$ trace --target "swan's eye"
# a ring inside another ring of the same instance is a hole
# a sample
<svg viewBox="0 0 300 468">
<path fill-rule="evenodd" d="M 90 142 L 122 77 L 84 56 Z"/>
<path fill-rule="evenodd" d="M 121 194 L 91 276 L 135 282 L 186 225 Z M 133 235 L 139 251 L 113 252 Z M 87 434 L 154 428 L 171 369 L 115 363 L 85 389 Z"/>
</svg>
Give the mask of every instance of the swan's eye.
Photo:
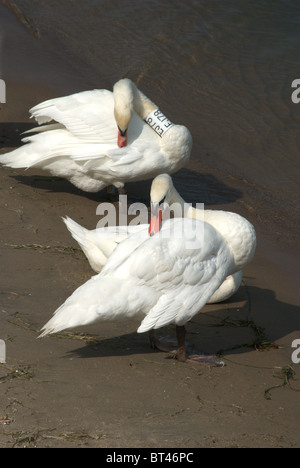
<svg viewBox="0 0 300 468">
<path fill-rule="evenodd" d="M 160 204 L 164 204 L 166 201 L 166 196 L 165 196 L 161 199 Z"/>
</svg>

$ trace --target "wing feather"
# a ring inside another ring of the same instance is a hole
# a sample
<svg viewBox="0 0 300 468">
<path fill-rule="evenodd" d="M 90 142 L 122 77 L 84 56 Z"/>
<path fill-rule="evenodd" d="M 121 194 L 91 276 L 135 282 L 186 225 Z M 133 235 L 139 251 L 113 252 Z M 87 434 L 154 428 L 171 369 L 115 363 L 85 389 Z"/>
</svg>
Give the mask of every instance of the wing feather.
<svg viewBox="0 0 300 468">
<path fill-rule="evenodd" d="M 48 100 L 30 109 L 30 112 L 39 124 L 49 122 L 53 120 L 65 126 L 77 138 L 91 142 L 102 142 L 112 144 L 116 144 L 116 126 L 113 113 L 114 107 L 113 94 L 107 90 L 90 90 L 59 98 Z"/>
<path fill-rule="evenodd" d="M 154 236 L 150 239 L 138 233 L 124 241 L 117 247 L 103 271 L 103 275 L 112 275 L 116 278 L 123 279 L 129 277 L 133 280 L 137 287 L 144 286 L 153 290 L 153 294 L 159 293 L 159 298 L 156 304 L 151 308 L 139 327 L 138 332 L 144 332 L 154 328 L 159 328 L 170 323 L 183 324 L 190 320 L 196 312 L 202 308 L 214 292 L 222 283 L 226 277 L 228 264 L 232 261 L 232 256 L 223 238 L 218 234 L 216 230 L 206 223 L 198 220 L 183 219 L 175 219 L 165 222 L 159 235 Z M 180 226 L 184 224 L 189 231 L 196 226 L 196 237 L 200 232 L 197 248 L 190 249 L 182 242 L 175 237 L 166 240 L 161 237 L 170 224 Z M 126 243 L 132 247 L 127 249 Z"/>
</svg>

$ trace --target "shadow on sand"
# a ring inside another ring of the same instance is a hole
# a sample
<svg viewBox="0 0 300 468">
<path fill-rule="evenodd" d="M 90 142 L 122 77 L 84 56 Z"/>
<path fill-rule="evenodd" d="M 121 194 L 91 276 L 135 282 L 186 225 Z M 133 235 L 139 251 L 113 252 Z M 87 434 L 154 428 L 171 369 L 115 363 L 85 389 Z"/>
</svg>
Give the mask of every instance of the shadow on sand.
<svg viewBox="0 0 300 468">
<path fill-rule="evenodd" d="M 36 122 L 33 121 L 29 123 L 22 122 L 18 122 L 0 123 L 0 149 L 3 147 L 7 148 L 11 148 L 13 149 L 22 145 L 22 138 L 24 138 L 23 132 L 27 131 L 37 126 Z"/>
<path fill-rule="evenodd" d="M 225 184 L 213 175 L 208 173 L 204 174 L 199 174 L 187 169 L 183 169 L 172 176 L 175 187 L 187 203 L 191 203 L 194 207 L 198 203 L 203 203 L 207 206 L 212 205 L 222 205 L 234 202 L 242 197 L 242 192 Z M 31 169 L 24 174 L 9 176 L 21 183 L 42 190 L 49 192 L 64 193 L 70 193 L 96 201 L 107 201 L 106 189 L 96 193 L 89 193 L 81 191 L 72 185 L 69 181 L 49 175 L 37 174 L 35 170 Z M 130 183 L 126 184 L 126 189 L 129 199 L 133 197 L 134 201 L 138 200 L 149 205 L 150 201 L 150 191 L 152 179 L 139 182 Z"/>
<path fill-rule="evenodd" d="M 256 287 L 242 286 L 229 302 L 217 304 L 209 304 L 187 324 L 187 341 L 193 344 L 198 351 L 217 354 L 221 352 L 223 356 L 230 354 L 242 354 L 253 349 L 259 349 L 260 341 L 264 344 L 260 350 L 276 349 L 276 342 L 295 331 L 300 330 L 300 312 L 298 307 L 277 300 L 273 291 Z M 121 334 L 115 337 L 100 340 L 73 350 L 70 354 L 82 358 L 118 356 L 126 356 L 156 353 L 150 347 L 147 334 L 138 334 L 134 331 L 131 333 Z M 171 335 L 175 337 L 175 328 L 170 326 L 156 331 L 158 335 Z M 111 322 L 111 328 L 114 329 L 115 324 Z M 121 330 L 120 323 L 117 326 L 119 332 Z M 133 326 L 138 326 L 140 322 L 136 322 Z M 101 328 L 101 323 L 94 328 Z M 109 328 L 110 324 L 104 326 Z M 264 346 L 266 340 L 268 345 Z"/>
</svg>

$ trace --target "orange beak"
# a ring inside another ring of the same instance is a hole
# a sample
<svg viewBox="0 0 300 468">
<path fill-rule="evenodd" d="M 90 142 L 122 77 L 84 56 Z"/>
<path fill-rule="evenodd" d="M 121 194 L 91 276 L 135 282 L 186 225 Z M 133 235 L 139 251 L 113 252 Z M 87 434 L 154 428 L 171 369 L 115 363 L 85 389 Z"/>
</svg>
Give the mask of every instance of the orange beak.
<svg viewBox="0 0 300 468">
<path fill-rule="evenodd" d="M 122 131 L 118 126 L 118 147 L 120 147 L 121 148 L 126 146 L 127 144 L 127 129 L 124 131 Z"/>
<path fill-rule="evenodd" d="M 162 220 L 162 215 L 163 211 L 160 209 L 158 204 L 151 204 L 151 216 L 149 228 L 148 232 L 150 236 L 152 236 L 160 231 Z"/>
</svg>

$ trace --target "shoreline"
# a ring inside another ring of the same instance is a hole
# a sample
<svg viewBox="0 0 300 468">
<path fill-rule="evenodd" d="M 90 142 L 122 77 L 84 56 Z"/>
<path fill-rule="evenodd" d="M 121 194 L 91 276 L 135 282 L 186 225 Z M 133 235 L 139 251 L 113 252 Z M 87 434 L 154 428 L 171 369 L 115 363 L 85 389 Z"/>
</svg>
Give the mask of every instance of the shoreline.
<svg viewBox="0 0 300 468">
<path fill-rule="evenodd" d="M 259 224 L 244 183 L 236 180 L 229 185 L 230 176 L 223 179 L 217 174 L 201 173 L 199 163 L 175 174 L 174 182 L 182 196 L 192 196 L 185 188 L 185 178 L 193 176 L 203 184 L 209 207 L 236 211 L 250 220 L 257 229 L 259 239 L 256 256 L 244 272 L 243 285 L 236 295 L 227 303 L 207 306 L 188 326 L 188 339 L 209 353 L 223 349 L 227 366 L 223 369 L 206 369 L 186 366 L 169 359 L 163 354 L 149 349 L 147 337 L 136 334 L 138 322 L 98 324 L 56 337 L 40 340 L 36 339 L 40 329 L 60 304 L 81 284 L 94 274 L 63 224 L 61 217 L 67 215 L 87 228 L 95 228 L 97 204 L 105 200 L 105 193 L 84 194 L 65 181 L 59 181 L 33 169 L 27 171 L 1 168 L 0 212 L 2 221 L 0 228 L 1 288 L 0 336 L 7 344 L 7 364 L 0 367 L 0 447 L 22 446 L 41 447 L 299 447 L 298 393 L 300 372 L 299 364 L 291 363 L 292 341 L 300 337 L 299 297 L 296 285 L 297 268 L 294 236 L 289 245 L 282 245 L 263 221 Z M 28 118 L 28 108 L 35 103 L 56 95 L 83 89 L 84 77 L 77 76 L 70 82 L 72 74 L 59 58 L 43 50 L 39 42 L 7 13 L 6 19 L 23 48 L 17 49 L 7 40 L 9 55 L 5 62 L 7 77 L 8 101 L 0 107 L 2 152 L 19 145 L 19 130 L 33 125 Z M 259 327 L 263 328 L 268 340 L 276 342 L 281 347 L 260 351 L 248 345 L 256 339 Z M 283 382 L 280 372 L 292 365 L 295 380 L 289 379 L 289 385 L 273 388 Z M 217 189 L 222 184 L 235 188 L 219 201 Z M 139 194 L 148 183 L 130 185 L 133 194 Z M 270 387 L 270 400 L 266 400 L 265 393 Z M 12 77 L 18 70 L 18 80 L 13 82 Z M 21 76 L 20 71 L 26 62 L 27 66 Z"/>
</svg>

